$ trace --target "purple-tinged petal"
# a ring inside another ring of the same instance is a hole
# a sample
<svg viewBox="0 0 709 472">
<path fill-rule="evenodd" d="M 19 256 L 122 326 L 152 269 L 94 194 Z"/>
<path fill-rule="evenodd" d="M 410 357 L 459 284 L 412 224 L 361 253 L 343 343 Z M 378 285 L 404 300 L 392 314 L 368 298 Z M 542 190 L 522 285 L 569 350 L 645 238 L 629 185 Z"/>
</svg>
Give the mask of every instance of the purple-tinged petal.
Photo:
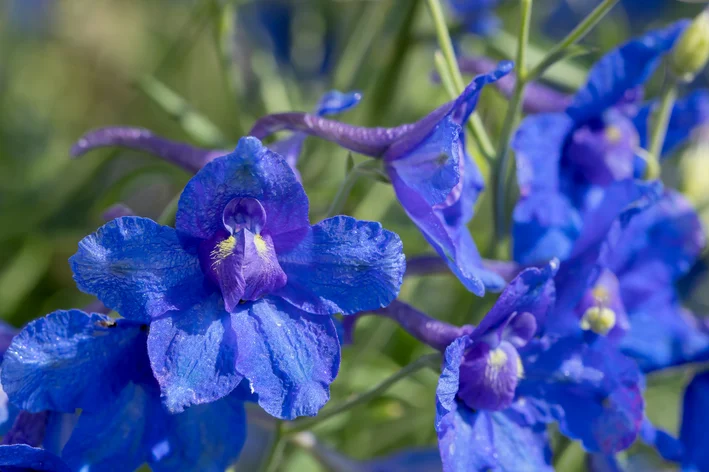
<svg viewBox="0 0 709 472">
<path fill-rule="evenodd" d="M 703 124 L 709 122 L 709 90 L 696 90 L 676 102 L 671 114 L 666 136 L 662 151 L 662 157 L 668 157 L 676 147 L 689 137 L 694 128 Z M 653 111 L 657 106 L 657 102 L 653 101 L 646 104 L 638 111 L 633 120 L 639 134 L 641 147 L 647 148 L 650 137 L 650 118 Z"/>
<path fill-rule="evenodd" d="M 695 376 L 686 389 L 684 397 L 682 423 L 680 433 L 680 440 L 684 448 L 683 470 L 690 471 L 700 471 L 709 470 L 709 450 L 706 446 L 706 428 L 704 420 L 709 414 L 709 373 L 704 372 Z"/>
<path fill-rule="evenodd" d="M 497 411 L 502 410 L 510 406 L 514 398 L 517 385 L 523 374 L 521 361 L 518 353 L 514 346 L 506 341 L 501 341 L 497 347 L 491 347 L 487 344 L 482 342 L 476 343 L 465 353 L 460 369 L 460 380 L 458 394 L 458 398 L 474 411 L 484 410 L 489 411 Z"/>
<path fill-rule="evenodd" d="M 109 127 L 92 131 L 82 136 L 72 148 L 70 152 L 72 157 L 79 157 L 88 152 L 97 148 L 117 146 L 149 153 L 175 164 L 194 174 L 207 163 L 220 156 L 228 154 L 229 150 L 217 150 L 200 148 L 163 138 L 155 135 L 147 129 L 127 127 Z"/>
<path fill-rule="evenodd" d="M 445 417 L 455 413 L 460 408 L 457 399 L 456 399 L 460 383 L 461 365 L 463 361 L 466 350 L 470 348 L 473 342 L 468 335 L 457 338 L 445 349 L 441 375 L 439 379 L 436 391 L 436 414 L 435 425 L 436 429 L 439 433 L 439 442 L 442 428 L 441 424 Z"/>
<path fill-rule="evenodd" d="M 656 68 L 662 56 L 670 50 L 688 24 L 690 20 L 681 20 L 663 29 L 653 31 L 639 38 L 634 39 L 611 51 L 602 58 L 591 68 L 586 85 L 577 92 L 567 112 L 576 122 L 584 122 L 591 118 L 600 116 L 603 111 L 616 104 L 621 100 L 627 91 L 645 83 L 650 77 Z"/>
<path fill-rule="evenodd" d="M 528 113 L 544 113 L 563 112 L 570 103 L 571 97 L 549 87 L 537 82 L 529 82 L 526 87 L 523 99 L 523 110 Z M 485 57 L 462 56 L 458 60 L 462 72 L 468 74 L 482 74 L 494 68 L 497 62 Z M 496 88 L 509 99 L 512 95 L 516 80 L 516 76 L 513 72 L 495 83 Z"/>
<path fill-rule="evenodd" d="M 559 266 L 558 261 L 553 260 L 541 268 L 528 268 L 521 272 L 504 290 L 493 307 L 483 319 L 471 336 L 475 341 L 482 340 L 488 343 L 493 348 L 501 341 L 504 330 L 516 314 L 529 313 L 535 317 L 539 326 L 543 325 L 550 310 L 554 303 L 555 297 L 554 277 Z"/>
<path fill-rule="evenodd" d="M 323 221 L 313 226 L 294 248 L 287 250 L 292 238 L 289 234 L 273 237 L 278 260 L 287 277 L 287 284 L 275 294 L 297 307 L 310 313 L 328 315 L 339 313 L 348 314 L 375 309 L 388 305 L 397 295 L 402 282 L 405 269 L 405 261 L 401 241 L 397 235 L 382 228 L 380 223 L 361 221 L 345 216 L 337 216 Z M 352 291 L 352 287 L 357 287 L 356 293 Z"/>
<path fill-rule="evenodd" d="M 257 301 L 241 305 L 241 310 L 231 315 L 231 322 L 238 355 L 235 368 L 250 382 L 250 388 L 258 397 L 258 404 L 272 415 L 278 418 L 291 420 L 299 416 L 314 416 L 329 399 L 329 386 L 337 375 L 340 362 L 340 346 L 335 326 L 330 317 L 313 315 L 299 310 L 293 306 L 276 298 L 268 297 Z"/>
<path fill-rule="evenodd" d="M 562 433 L 570 438 L 580 440 L 587 451 L 610 454 L 629 447 L 638 435 L 643 419 L 642 377 L 634 361 L 624 356 L 604 338 L 597 338 L 592 345 L 585 344 L 580 337 L 567 337 L 558 339 L 534 341 L 521 350 L 521 356 L 524 363 L 525 377 L 518 385 L 517 394 L 522 397 L 531 397 L 542 410 L 546 409 L 546 415 L 557 420 Z"/>
<path fill-rule="evenodd" d="M 562 154 L 566 141 L 574 126 L 573 122 L 566 114 L 560 113 L 535 115 L 525 118 L 520 125 L 513 138 L 511 144 L 516 156 L 517 176 L 520 193 L 523 198 L 542 191 L 557 192 L 559 187 L 559 168 Z"/>
<path fill-rule="evenodd" d="M 107 223 L 96 232 L 84 238 L 79 244 L 79 250 L 69 261 L 74 273 L 74 278 L 80 290 L 98 297 L 106 306 L 117 311 L 125 318 L 146 322 L 171 310 L 188 308 L 204 296 L 203 277 L 197 257 L 186 252 L 182 247 L 175 230 L 145 218 L 133 217 L 122 217 Z"/>
<path fill-rule="evenodd" d="M 290 168 L 282 157 L 270 151 L 257 140 L 251 137 L 241 138 L 233 153 L 211 162 L 189 181 L 180 198 L 176 219 L 176 228 L 182 235 L 204 240 L 211 238 L 219 231 L 223 229 L 223 213 L 229 202 L 238 197 L 256 199 L 263 207 L 267 217 L 263 231 L 273 235 L 294 231 L 308 225 L 308 200 L 303 189 Z"/>
<path fill-rule="evenodd" d="M 10 446 L 0 446 L 0 465 L 4 472 L 71 472 L 71 470 L 62 459 L 51 453 L 42 449 L 29 446 L 25 444 L 17 444 Z"/>
<path fill-rule="evenodd" d="M 568 166 L 573 167 L 575 173 L 583 177 L 585 181 L 595 185 L 606 186 L 616 181 L 633 178 L 636 153 L 639 146 L 639 138 L 636 130 L 632 122 L 618 111 L 611 109 L 605 113 L 603 126 L 583 126 L 575 130 L 571 135 L 569 144 L 565 151 Z"/>
<path fill-rule="evenodd" d="M 614 273 L 607 269 L 603 269 L 600 273 L 593 287 L 588 289 L 575 309 L 579 321 L 583 319 L 588 310 L 599 309 L 607 309 L 612 311 L 614 315 L 614 325 L 605 334 L 614 344 L 619 342 L 626 334 L 630 327 L 626 308 L 624 304 L 619 282 Z"/>
<path fill-rule="evenodd" d="M 498 292 L 504 288 L 506 283 L 504 278 L 483 261 L 467 226 L 463 225 L 461 227 L 449 229 L 449 233 L 453 236 L 453 240 L 456 248 L 456 259 L 447 261 L 450 269 L 464 284 L 469 290 L 471 285 L 476 287 L 478 280 L 485 289 L 494 292 Z"/>
<path fill-rule="evenodd" d="M 2 368 L 2 385 L 11 401 L 22 409 L 34 412 L 46 410 L 72 412 L 78 408 L 88 411 L 96 410 L 117 396 L 126 383 L 144 378 L 147 373 L 135 367 L 139 358 L 144 355 L 145 333 L 139 324 L 124 320 L 116 321 L 104 315 L 95 314 L 89 315 L 78 310 L 56 312 L 28 324 L 22 332 L 16 336 L 6 354 Z"/>
<path fill-rule="evenodd" d="M 21 411 L 17 416 L 12 427 L 2 439 L 2 445 L 25 444 L 35 447 L 40 446 L 43 442 L 50 412 L 46 411 L 35 413 L 31 413 L 27 411 Z"/>
<path fill-rule="evenodd" d="M 389 318 L 395 321 L 406 331 L 420 341 L 438 350 L 443 351 L 456 339 L 472 331 L 472 326 L 457 327 L 430 317 L 422 312 L 407 304 L 394 299 L 390 305 L 373 313 L 377 315 Z M 352 332 L 353 326 L 346 326 L 346 332 Z M 347 322 L 359 315 L 348 317 L 343 321 Z"/>
<path fill-rule="evenodd" d="M 160 385 L 163 401 L 169 411 L 174 413 L 183 411 L 186 407 L 215 401 L 229 394 L 237 387 L 243 376 L 236 368 L 237 352 L 237 333 L 234 329 L 220 297 L 215 294 L 187 310 L 170 313 L 152 322 L 148 339 L 148 351 L 154 375 Z"/>
</svg>

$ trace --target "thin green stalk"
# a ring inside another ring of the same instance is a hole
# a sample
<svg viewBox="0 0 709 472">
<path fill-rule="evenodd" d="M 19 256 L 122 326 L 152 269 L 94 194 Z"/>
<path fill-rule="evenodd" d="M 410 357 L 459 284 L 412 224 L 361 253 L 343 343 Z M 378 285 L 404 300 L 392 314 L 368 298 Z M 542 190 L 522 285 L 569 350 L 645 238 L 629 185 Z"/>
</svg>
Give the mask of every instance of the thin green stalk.
<svg viewBox="0 0 709 472">
<path fill-rule="evenodd" d="M 428 5 L 432 15 L 436 31 L 438 42 L 457 93 L 461 93 L 465 89 L 465 84 L 460 70 L 444 15 L 440 0 L 427 0 Z M 474 111 L 470 117 L 470 126 L 473 137 L 481 152 L 488 160 L 495 155 L 495 149 L 490 139 L 478 114 Z"/>
<path fill-rule="evenodd" d="M 603 0 L 595 9 L 564 38 L 549 51 L 543 60 L 530 71 L 527 78 L 529 80 L 533 80 L 541 76 L 545 71 L 549 67 L 562 58 L 565 50 L 585 37 L 595 26 L 620 0 Z"/>
<path fill-rule="evenodd" d="M 283 422 L 279 420 L 276 425 L 275 433 L 271 443 L 269 451 L 265 461 L 261 464 L 260 471 L 263 472 L 275 472 L 281 460 L 285 446 L 285 442 L 283 436 Z"/>
<path fill-rule="evenodd" d="M 506 209 L 505 205 L 506 187 L 506 181 L 509 170 L 509 143 L 514 129 L 521 115 L 522 104 L 525 87 L 528 79 L 527 75 L 526 58 L 531 19 L 532 5 L 532 0 L 520 0 L 521 7 L 520 16 L 520 32 L 518 38 L 516 61 L 517 69 L 517 77 L 513 92 L 503 124 L 492 180 L 493 188 L 493 209 L 495 222 L 493 244 L 497 247 L 503 239 L 506 232 Z"/>
<path fill-rule="evenodd" d="M 163 210 L 159 216 L 157 222 L 162 225 L 174 225 L 175 221 L 175 218 L 181 193 L 179 193 L 173 197 Z"/>
<path fill-rule="evenodd" d="M 308 430 L 321 423 L 333 417 L 349 410 L 361 404 L 366 403 L 376 398 L 398 382 L 412 375 L 425 367 L 439 367 L 441 360 L 441 355 L 437 353 L 422 356 L 415 361 L 403 368 L 368 391 L 361 394 L 352 399 L 341 404 L 335 407 L 324 411 L 314 418 L 303 419 L 295 422 L 285 430 L 284 435 L 288 436 L 303 431 Z"/>
<path fill-rule="evenodd" d="M 377 171 L 377 169 L 381 167 L 381 161 L 370 159 L 355 166 L 348 172 L 328 210 L 327 214 L 327 218 L 341 214 L 348 199 L 353 189 L 359 178 Z"/>
<path fill-rule="evenodd" d="M 678 91 L 676 83 L 673 79 L 667 79 L 664 84 L 661 96 L 660 107 L 654 116 L 652 132 L 645 176 L 647 180 L 659 178 L 660 173 L 660 167 L 659 163 L 672 111 L 676 102 Z"/>
</svg>

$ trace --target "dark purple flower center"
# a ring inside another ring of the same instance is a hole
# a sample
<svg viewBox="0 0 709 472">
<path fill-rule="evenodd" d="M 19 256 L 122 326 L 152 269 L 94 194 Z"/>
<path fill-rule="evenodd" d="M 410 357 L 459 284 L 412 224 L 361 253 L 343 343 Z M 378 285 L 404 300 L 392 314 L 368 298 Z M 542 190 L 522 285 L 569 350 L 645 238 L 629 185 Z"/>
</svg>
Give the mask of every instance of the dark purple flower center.
<svg viewBox="0 0 709 472">
<path fill-rule="evenodd" d="M 234 311 L 239 302 L 258 299 L 284 286 L 287 279 L 277 259 L 272 238 L 264 229 L 267 219 L 266 211 L 257 199 L 237 197 L 231 200 L 224 209 L 222 217 L 223 227 L 211 238 L 202 242 L 199 249 L 200 264 L 208 279 L 220 287 L 228 311 Z"/>
</svg>

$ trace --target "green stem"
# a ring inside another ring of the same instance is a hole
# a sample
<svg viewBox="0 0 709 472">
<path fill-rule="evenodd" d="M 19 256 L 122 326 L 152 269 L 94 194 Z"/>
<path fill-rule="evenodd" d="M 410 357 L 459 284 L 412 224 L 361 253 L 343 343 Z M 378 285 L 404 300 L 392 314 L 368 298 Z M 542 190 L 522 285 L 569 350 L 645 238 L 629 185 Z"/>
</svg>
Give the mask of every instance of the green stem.
<svg viewBox="0 0 709 472">
<path fill-rule="evenodd" d="M 493 190 L 493 209 L 495 222 L 493 244 L 497 247 L 504 238 L 506 231 L 506 209 L 505 205 L 506 187 L 506 181 L 509 170 L 509 160 L 510 156 L 509 145 L 513 131 L 521 115 L 522 103 L 526 84 L 528 79 L 527 75 L 526 58 L 531 19 L 532 5 L 532 0 L 520 0 L 521 7 L 520 18 L 520 33 L 518 37 L 517 53 L 516 58 L 517 76 L 513 92 L 503 124 L 492 178 Z"/>
<path fill-rule="evenodd" d="M 398 382 L 412 375 L 418 371 L 426 367 L 440 367 L 441 355 L 437 353 L 422 356 L 415 361 L 403 368 L 368 391 L 361 394 L 352 399 L 341 404 L 335 407 L 322 412 L 317 417 L 300 420 L 293 423 L 284 433 L 287 436 L 303 431 L 308 430 L 321 423 L 333 417 L 349 410 L 361 404 L 366 403 L 376 398 Z"/>
<path fill-rule="evenodd" d="M 260 470 L 263 472 L 275 472 L 281 460 L 285 446 L 283 431 L 283 421 L 278 421 L 276 425 L 275 431 L 266 460 L 261 465 Z"/>
<path fill-rule="evenodd" d="M 175 221 L 175 218 L 181 193 L 178 193 L 166 206 L 162 212 L 159 216 L 157 222 L 162 225 L 174 225 Z"/>
<path fill-rule="evenodd" d="M 654 120 L 647 163 L 645 178 L 649 180 L 658 178 L 660 173 L 660 167 L 659 163 L 671 115 L 678 93 L 676 82 L 672 79 L 668 79 L 663 86 L 660 102 L 660 107 L 657 111 Z"/>
<path fill-rule="evenodd" d="M 461 93 L 465 89 L 465 84 L 460 70 L 444 15 L 440 0 L 427 0 L 428 5 L 432 15 L 436 31 L 438 42 L 457 93 Z M 477 113 L 473 112 L 470 117 L 470 126 L 473 137 L 481 152 L 488 160 L 495 155 L 495 149 L 483 125 L 482 121 Z"/>
<path fill-rule="evenodd" d="M 355 166 L 348 172 L 328 210 L 327 214 L 327 218 L 341 214 L 348 199 L 355 185 L 361 176 L 375 172 L 381 165 L 381 161 L 370 159 Z"/>
<path fill-rule="evenodd" d="M 598 6 L 561 41 L 554 46 L 547 54 L 543 60 L 532 69 L 528 75 L 528 80 L 533 80 L 539 77 L 553 64 L 563 57 L 563 52 L 568 48 L 584 38 L 595 26 L 620 0 L 604 0 Z"/>
</svg>

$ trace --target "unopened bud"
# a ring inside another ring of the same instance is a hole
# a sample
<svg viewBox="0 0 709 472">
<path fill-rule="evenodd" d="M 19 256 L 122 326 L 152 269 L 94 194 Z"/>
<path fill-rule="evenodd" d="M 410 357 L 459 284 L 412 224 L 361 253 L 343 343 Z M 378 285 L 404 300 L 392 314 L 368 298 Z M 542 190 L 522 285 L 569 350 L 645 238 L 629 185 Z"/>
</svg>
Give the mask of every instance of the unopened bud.
<svg viewBox="0 0 709 472">
<path fill-rule="evenodd" d="M 707 186 L 706 177 L 709 173 L 709 124 L 695 130 L 694 137 L 686 148 L 682 153 L 679 161 L 680 179 L 680 190 L 696 205 L 702 205 L 709 201 L 709 187 Z"/>
<path fill-rule="evenodd" d="M 699 14 L 687 28 L 673 47 L 671 54 L 671 67 L 677 78 L 685 82 L 691 82 L 694 78 L 705 66 L 709 58 L 709 7 Z"/>
</svg>

